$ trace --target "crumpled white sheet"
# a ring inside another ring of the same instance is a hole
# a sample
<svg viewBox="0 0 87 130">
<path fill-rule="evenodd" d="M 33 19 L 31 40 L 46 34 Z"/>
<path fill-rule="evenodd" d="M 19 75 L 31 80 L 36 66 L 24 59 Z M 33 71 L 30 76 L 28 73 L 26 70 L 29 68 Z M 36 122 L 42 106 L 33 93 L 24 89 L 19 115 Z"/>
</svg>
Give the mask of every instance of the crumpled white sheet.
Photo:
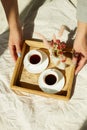
<svg viewBox="0 0 87 130">
<path fill-rule="evenodd" d="M 74 90 L 72 98 L 67 102 L 66 101 L 62 101 L 57 99 L 47 98 L 36 95 L 25 93 L 20 92 L 19 96 L 11 90 L 10 87 L 10 82 L 15 64 L 14 63 L 7 46 L 8 40 L 8 31 L 0 35 L 0 130 L 87 130 L 87 78 L 86 74 L 87 69 L 87 65 L 84 66 L 84 67 L 76 77 L 76 81 L 74 85 Z M 24 10 L 22 17 L 22 22 L 24 21 L 24 29 L 25 27 L 24 32 L 25 38 L 29 38 L 31 33 L 29 32 L 34 31 L 41 33 L 47 37 L 49 40 L 52 36 L 54 32 L 57 35 L 59 29 L 61 24 L 67 25 L 72 31 L 76 26 L 76 8 L 68 1 L 70 0 L 46 0 L 45 3 L 40 6 L 36 14 L 36 11 L 35 13 L 36 8 L 41 1 L 39 0 L 31 0 L 32 2 L 25 0 L 27 4 L 23 6 L 23 4 L 21 0 L 19 0 L 19 2 L 21 10 L 29 3 L 30 3 L 29 7 L 26 8 L 27 12 L 28 12 L 28 8 L 31 13 L 28 13 L 28 15 L 25 21 L 24 20 L 25 17 L 26 11 Z M 36 7 L 35 5 L 34 5 L 36 1 L 37 1 Z M 0 23 L 2 22 L 1 20 Z M 3 28 L 2 31 L 4 30 Z"/>
</svg>

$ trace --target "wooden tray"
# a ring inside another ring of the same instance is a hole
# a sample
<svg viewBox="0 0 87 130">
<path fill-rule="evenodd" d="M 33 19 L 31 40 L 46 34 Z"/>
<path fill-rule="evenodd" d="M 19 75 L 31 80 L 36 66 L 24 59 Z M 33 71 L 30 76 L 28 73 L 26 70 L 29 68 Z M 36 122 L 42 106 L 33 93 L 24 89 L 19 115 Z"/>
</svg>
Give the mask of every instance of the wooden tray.
<svg viewBox="0 0 87 130">
<path fill-rule="evenodd" d="M 56 98 L 64 100 L 69 100 L 71 96 L 72 88 L 73 81 L 74 75 L 75 66 L 71 64 L 71 54 L 70 50 L 66 51 L 66 54 L 68 58 L 67 59 L 67 66 L 65 70 L 61 72 L 64 74 L 65 78 L 65 84 L 62 90 L 59 92 L 55 94 L 49 94 L 44 92 L 39 88 L 38 83 L 38 78 L 40 74 L 32 74 L 28 72 L 24 69 L 24 67 L 23 63 L 24 57 L 28 51 L 32 49 L 36 49 L 38 48 L 46 52 L 49 57 L 49 53 L 48 51 L 45 47 L 43 43 L 43 42 L 32 40 L 26 40 L 23 45 L 22 54 L 21 58 L 18 58 L 17 61 L 13 74 L 11 82 L 11 88 L 14 90 L 22 91 L 30 93 L 39 95 L 47 97 Z M 56 67 L 51 63 L 51 60 L 48 66 L 48 68 Z"/>
</svg>

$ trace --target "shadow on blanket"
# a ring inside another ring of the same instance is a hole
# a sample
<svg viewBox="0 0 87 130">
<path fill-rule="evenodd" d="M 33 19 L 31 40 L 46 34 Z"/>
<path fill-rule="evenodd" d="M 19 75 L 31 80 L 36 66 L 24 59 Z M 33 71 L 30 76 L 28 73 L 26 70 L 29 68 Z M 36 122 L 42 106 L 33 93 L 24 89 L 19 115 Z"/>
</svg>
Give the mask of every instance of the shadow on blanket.
<svg viewBox="0 0 87 130">
<path fill-rule="evenodd" d="M 26 39 L 31 39 L 32 37 L 33 32 L 34 28 L 34 20 L 37 14 L 38 9 L 43 5 L 46 0 L 40 0 L 42 1 L 38 0 L 33 0 L 35 1 L 32 0 L 28 6 L 27 5 L 28 9 L 27 16 L 24 21 L 23 24 L 23 32 L 24 36 L 23 34 L 25 40 Z"/>
<path fill-rule="evenodd" d="M 9 36 L 8 30 L 6 31 L 0 35 L 0 55 L 2 55 L 7 48 L 8 46 L 7 42 L 8 44 L 8 34 Z"/>
<path fill-rule="evenodd" d="M 80 129 L 81 130 L 87 130 L 87 120 L 86 120 L 83 125 Z"/>
</svg>

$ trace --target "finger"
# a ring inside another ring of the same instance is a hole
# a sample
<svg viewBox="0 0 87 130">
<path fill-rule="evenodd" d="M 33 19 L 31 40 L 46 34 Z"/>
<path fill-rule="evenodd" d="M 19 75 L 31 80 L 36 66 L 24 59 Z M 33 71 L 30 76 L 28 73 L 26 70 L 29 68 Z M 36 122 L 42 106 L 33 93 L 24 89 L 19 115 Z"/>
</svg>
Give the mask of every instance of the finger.
<svg viewBox="0 0 87 130">
<path fill-rule="evenodd" d="M 10 52 L 15 62 L 17 59 L 16 49 L 14 45 L 9 45 Z"/>
<path fill-rule="evenodd" d="M 22 44 L 16 44 L 16 52 L 18 57 L 21 57 L 21 52 Z"/>
<path fill-rule="evenodd" d="M 76 67 L 78 59 L 79 58 L 73 57 L 72 62 L 73 62 L 73 66 L 74 64 Z"/>
<path fill-rule="evenodd" d="M 80 70 L 82 69 L 86 62 L 87 61 L 86 58 L 80 58 L 82 59 L 78 62 L 78 66 L 77 66 L 75 71 L 75 75 L 77 75 Z"/>
</svg>

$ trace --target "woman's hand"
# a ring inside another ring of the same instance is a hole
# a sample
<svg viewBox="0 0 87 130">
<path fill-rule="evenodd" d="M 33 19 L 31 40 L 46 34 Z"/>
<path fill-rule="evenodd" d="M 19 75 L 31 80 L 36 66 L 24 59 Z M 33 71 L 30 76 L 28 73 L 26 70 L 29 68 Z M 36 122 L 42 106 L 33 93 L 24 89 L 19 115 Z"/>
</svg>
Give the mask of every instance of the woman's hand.
<svg viewBox="0 0 87 130">
<path fill-rule="evenodd" d="M 14 60 L 15 61 L 18 59 L 16 58 L 21 56 L 22 42 L 22 30 L 20 26 L 21 25 L 18 25 L 16 26 L 15 27 L 10 29 L 9 40 L 9 46 L 10 52 Z"/>
<path fill-rule="evenodd" d="M 17 57 L 21 55 L 22 40 L 22 30 L 20 25 L 20 21 L 18 7 L 18 1 L 16 0 L 6 0 L 8 1 L 4 0 L 1 0 L 3 6 L 5 11 L 9 27 L 10 31 L 9 38 L 9 46 L 11 54 L 15 61 L 17 60 Z"/>
<path fill-rule="evenodd" d="M 86 63 L 87 61 L 87 23 L 78 22 L 78 25 L 76 37 L 75 39 L 73 48 L 78 55 L 76 57 L 74 53 L 73 62 L 76 63 L 76 67 L 75 74 L 77 74 L 83 67 Z"/>
</svg>

